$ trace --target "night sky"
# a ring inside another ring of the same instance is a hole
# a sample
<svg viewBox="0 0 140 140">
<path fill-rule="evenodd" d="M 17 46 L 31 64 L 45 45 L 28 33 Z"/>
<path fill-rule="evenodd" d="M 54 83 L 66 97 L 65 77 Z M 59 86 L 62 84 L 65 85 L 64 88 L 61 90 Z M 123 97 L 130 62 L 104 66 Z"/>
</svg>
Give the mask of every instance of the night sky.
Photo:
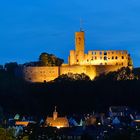
<svg viewBox="0 0 140 140">
<path fill-rule="evenodd" d="M 134 62 L 135 67 L 140 67 L 140 0 L 5 0 L 1 0 L 0 5 L 0 64 L 3 64 L 7 62 L 14 62 L 23 63 L 31 61 L 37 61 L 39 56 L 41 52 L 45 52 L 52 53 L 59 57 L 64 59 L 67 63 L 67 58 L 70 50 L 74 49 L 74 32 L 79 31 L 80 27 L 80 19 L 82 19 L 82 26 L 84 30 L 86 35 L 85 40 L 86 38 L 86 51 L 91 50 L 114 50 L 112 49 L 121 50 L 128 50 L 132 57 Z"/>
</svg>

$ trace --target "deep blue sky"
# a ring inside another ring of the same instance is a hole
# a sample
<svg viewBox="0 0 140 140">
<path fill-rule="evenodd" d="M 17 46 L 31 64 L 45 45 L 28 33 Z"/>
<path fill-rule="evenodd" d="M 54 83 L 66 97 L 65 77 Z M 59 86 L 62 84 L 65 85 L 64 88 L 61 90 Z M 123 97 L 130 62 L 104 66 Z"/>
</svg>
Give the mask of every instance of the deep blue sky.
<svg viewBox="0 0 140 140">
<path fill-rule="evenodd" d="M 133 59 L 135 68 L 136 67 L 140 66 L 140 0 L 4 0 L 0 2 L 0 64 L 4 64 L 6 62 L 10 62 L 17 61 L 18 63 L 22 63 L 30 61 L 35 61 L 38 59 L 40 52 L 45 52 L 52 53 L 62 58 L 67 62 L 67 57 L 69 54 L 69 50 L 74 49 L 74 32 L 79 31 L 80 25 L 80 19 L 84 20 L 83 21 L 83 27 L 86 33 L 86 50 L 98 50 L 118 49 L 116 50 L 124 49 L 129 51 Z"/>
</svg>

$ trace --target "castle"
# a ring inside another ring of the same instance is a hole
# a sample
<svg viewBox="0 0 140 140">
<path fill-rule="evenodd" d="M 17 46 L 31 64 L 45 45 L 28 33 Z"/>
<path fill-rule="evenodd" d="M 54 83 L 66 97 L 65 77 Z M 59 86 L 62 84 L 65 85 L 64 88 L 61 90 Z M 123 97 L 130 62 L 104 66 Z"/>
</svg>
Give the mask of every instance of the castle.
<svg viewBox="0 0 140 140">
<path fill-rule="evenodd" d="M 68 59 L 68 64 L 63 64 L 60 66 L 51 66 L 53 67 L 45 66 L 32 66 L 24 67 L 22 70 L 23 76 L 26 81 L 33 82 L 46 82 L 54 80 L 54 79 L 63 74 L 71 73 L 78 74 L 84 73 L 90 77 L 90 79 L 93 79 L 103 73 L 107 73 L 112 71 L 116 71 L 121 68 L 124 67 L 128 67 L 132 68 L 132 64 L 130 64 L 131 59 L 130 56 L 126 50 L 106 50 L 108 51 L 102 50 L 98 50 L 88 51 L 87 55 L 85 52 L 85 35 L 84 31 L 80 31 L 75 33 L 75 50 L 71 50 Z"/>
</svg>

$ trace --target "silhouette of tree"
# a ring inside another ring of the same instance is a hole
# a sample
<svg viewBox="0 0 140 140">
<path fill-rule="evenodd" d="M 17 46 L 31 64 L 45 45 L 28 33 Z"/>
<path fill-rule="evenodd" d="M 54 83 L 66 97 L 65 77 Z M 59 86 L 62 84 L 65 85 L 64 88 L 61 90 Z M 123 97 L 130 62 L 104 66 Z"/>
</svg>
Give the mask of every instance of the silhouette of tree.
<svg viewBox="0 0 140 140">
<path fill-rule="evenodd" d="M 64 60 L 56 57 L 55 55 L 46 53 L 41 53 L 41 55 L 39 57 L 39 61 L 41 66 L 61 66 L 61 65 L 64 61 Z"/>
<path fill-rule="evenodd" d="M 95 81 L 100 80 L 113 80 L 117 81 L 124 80 L 132 80 L 137 79 L 132 70 L 128 67 L 123 67 L 117 71 L 107 73 L 107 74 L 104 73 L 99 76 L 95 77 L 94 81 L 95 79 Z"/>
<path fill-rule="evenodd" d="M 87 75 L 83 73 L 79 74 L 75 73 L 77 74 L 70 73 L 66 73 L 68 74 L 63 74 L 59 76 L 59 77 L 54 80 L 55 82 L 68 81 L 89 81 L 90 79 L 88 75 L 87 77 Z"/>
<path fill-rule="evenodd" d="M 18 66 L 17 62 L 8 62 L 10 63 L 6 63 L 4 67 L 6 71 L 10 74 L 14 75 L 15 74 L 15 70 Z"/>
</svg>

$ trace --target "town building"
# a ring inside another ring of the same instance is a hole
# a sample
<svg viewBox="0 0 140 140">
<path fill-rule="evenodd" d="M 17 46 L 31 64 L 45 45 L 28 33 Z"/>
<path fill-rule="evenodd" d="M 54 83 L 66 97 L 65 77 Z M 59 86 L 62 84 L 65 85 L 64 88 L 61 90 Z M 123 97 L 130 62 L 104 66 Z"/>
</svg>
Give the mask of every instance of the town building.
<svg viewBox="0 0 140 140">
<path fill-rule="evenodd" d="M 53 113 L 53 117 L 47 117 L 46 122 L 45 121 L 46 126 L 48 126 L 60 128 L 65 127 L 69 127 L 69 123 L 67 117 L 60 117 L 58 116 L 58 112 L 56 110 L 56 106 L 55 109 Z"/>
</svg>

